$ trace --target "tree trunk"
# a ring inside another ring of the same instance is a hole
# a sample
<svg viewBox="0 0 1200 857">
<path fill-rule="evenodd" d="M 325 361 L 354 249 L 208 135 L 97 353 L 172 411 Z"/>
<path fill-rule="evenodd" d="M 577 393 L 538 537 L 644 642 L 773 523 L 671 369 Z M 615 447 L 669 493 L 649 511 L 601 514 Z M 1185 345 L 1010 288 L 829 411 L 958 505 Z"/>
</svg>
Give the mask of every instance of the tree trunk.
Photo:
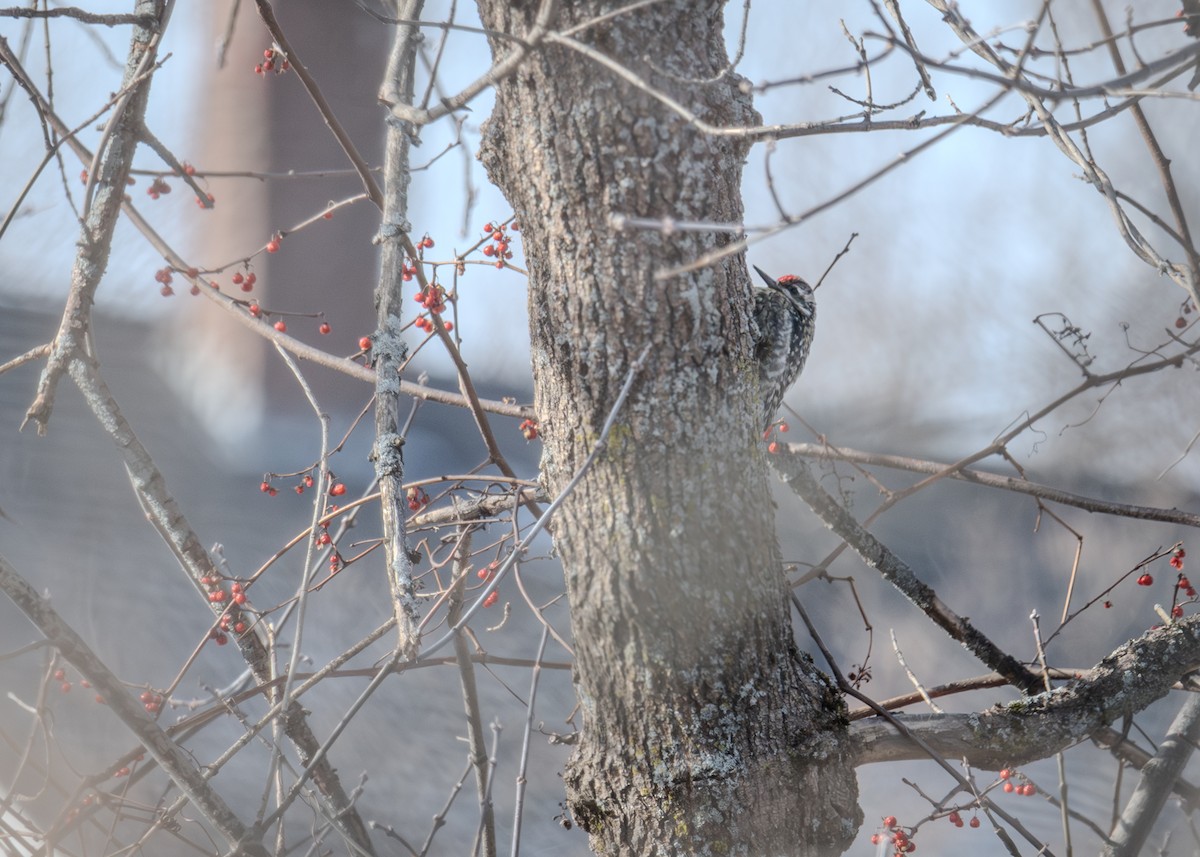
<svg viewBox="0 0 1200 857">
<path fill-rule="evenodd" d="M 685 275 L 656 280 L 657 272 L 695 259 L 729 239 L 720 232 L 617 231 L 613 215 L 699 221 L 741 222 L 740 178 L 747 145 L 737 139 L 704 135 L 656 98 L 559 39 L 535 49 L 497 88 L 495 112 L 485 128 L 483 162 L 517 213 L 529 269 L 529 302 L 536 406 L 544 439 L 543 478 L 555 495 L 577 471 L 592 447 L 632 365 L 647 344 L 651 352 L 602 454 L 566 502 L 552 526 L 566 572 L 576 653 L 576 683 L 583 714 L 581 742 L 566 771 L 569 805 L 597 851 L 609 854 L 822 854 L 844 851 L 861 822 L 855 777 L 845 755 L 843 707 L 835 690 L 794 646 L 761 449 L 760 403 L 750 341 L 750 287 L 741 255 Z M 720 3 L 667 0 L 583 29 L 571 37 L 623 66 L 712 125 L 752 125 L 758 118 L 736 75 L 721 75 L 726 63 Z M 479 0 L 484 26 L 524 38 L 533 30 L 539 3 Z M 603 2 L 560 3 L 558 33 L 617 6 Z M 512 41 L 493 40 L 497 59 L 514 50 Z"/>
</svg>

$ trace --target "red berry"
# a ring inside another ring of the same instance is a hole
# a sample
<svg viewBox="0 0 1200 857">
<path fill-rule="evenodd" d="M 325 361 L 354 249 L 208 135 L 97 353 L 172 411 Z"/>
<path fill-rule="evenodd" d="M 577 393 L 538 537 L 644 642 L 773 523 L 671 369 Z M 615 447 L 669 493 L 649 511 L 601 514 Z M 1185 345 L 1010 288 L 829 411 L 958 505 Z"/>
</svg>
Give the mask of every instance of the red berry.
<svg viewBox="0 0 1200 857">
<path fill-rule="evenodd" d="M 768 451 L 770 454 L 774 454 L 778 453 L 779 449 L 779 445 L 777 441 L 772 441 L 768 446 Z"/>
<path fill-rule="evenodd" d="M 284 320 L 280 319 L 274 323 L 274 328 L 278 331 L 282 333 L 287 331 L 287 326 Z"/>
<path fill-rule="evenodd" d="M 1143 573 L 1137 580 L 1138 585 L 1145 586 L 1149 586 L 1153 584 L 1153 577 L 1148 573 Z"/>
<path fill-rule="evenodd" d="M 1012 771 L 1006 768 L 1000 770 L 998 775 L 1000 779 L 1005 780 L 1010 779 L 1012 775 Z"/>
<path fill-rule="evenodd" d="M 1187 323 L 1185 319 L 1181 316 L 1176 319 L 1174 324 L 1177 329 L 1181 329 L 1186 327 Z"/>
<path fill-rule="evenodd" d="M 329 494 L 332 496 L 340 496 L 346 493 L 346 486 L 342 483 L 339 482 L 332 485 L 329 490 Z"/>
<path fill-rule="evenodd" d="M 266 252 L 271 253 L 276 253 L 280 246 L 280 240 L 277 238 L 273 238 L 265 245 Z"/>
<path fill-rule="evenodd" d="M 484 600 L 483 605 L 486 609 L 492 607 L 498 600 L 498 592 L 493 590 Z"/>
<path fill-rule="evenodd" d="M 1012 782 L 1009 781 L 1004 783 L 1003 788 L 1004 793 L 1012 793 L 1016 788 Z"/>
<path fill-rule="evenodd" d="M 323 322 L 318 329 L 320 334 L 325 335 L 329 334 L 331 331 L 331 326 L 327 322 Z"/>
<path fill-rule="evenodd" d="M 268 481 L 263 481 L 260 485 L 260 491 L 264 493 L 269 492 L 271 486 Z"/>
<path fill-rule="evenodd" d="M 973 816 L 968 823 L 971 828 L 980 828 L 980 821 L 977 816 Z"/>
<path fill-rule="evenodd" d="M 452 331 L 454 327 L 453 322 L 449 321 L 444 321 L 444 326 L 447 331 Z"/>
<path fill-rule="evenodd" d="M 63 682 L 60 686 L 60 691 L 65 694 L 71 691 L 72 687 L 70 682 Z"/>
<path fill-rule="evenodd" d="M 490 257 L 495 255 L 495 249 L 493 245 L 486 245 L 482 251 L 484 255 Z"/>
<path fill-rule="evenodd" d="M 488 233 L 492 232 L 494 228 L 492 223 L 489 222 L 484 225 L 483 230 L 484 232 Z M 85 173 L 86 175 L 86 170 Z"/>
<path fill-rule="evenodd" d="M 61 682 L 65 679 L 66 674 L 64 669 L 60 668 L 55 671 L 53 675 L 54 679 Z"/>
<path fill-rule="evenodd" d="M 172 288 L 169 284 L 165 284 L 161 287 L 160 292 L 162 296 L 167 297 L 171 296 L 175 293 Z"/>
<path fill-rule="evenodd" d="M 897 822 L 896 816 L 888 816 L 883 819 L 883 826 L 888 829 L 894 828 Z"/>
<path fill-rule="evenodd" d="M 257 303 L 251 303 L 248 307 L 248 311 L 252 316 L 257 318 L 261 316 L 261 309 Z"/>
<path fill-rule="evenodd" d="M 237 634 L 241 634 L 245 632 L 246 628 L 246 623 L 241 621 L 234 624 L 233 629 Z"/>
<path fill-rule="evenodd" d="M 361 337 L 358 343 L 360 350 L 365 351 L 370 350 L 372 345 L 372 341 L 370 337 L 365 336 Z"/>
</svg>

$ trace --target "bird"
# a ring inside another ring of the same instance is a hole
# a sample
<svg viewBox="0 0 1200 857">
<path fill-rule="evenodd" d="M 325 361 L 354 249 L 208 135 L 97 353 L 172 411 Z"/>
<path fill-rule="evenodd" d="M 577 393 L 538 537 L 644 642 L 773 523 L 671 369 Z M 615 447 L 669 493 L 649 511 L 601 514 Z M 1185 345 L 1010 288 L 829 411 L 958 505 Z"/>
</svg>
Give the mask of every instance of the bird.
<svg viewBox="0 0 1200 857">
<path fill-rule="evenodd" d="M 753 310 L 757 333 L 754 351 L 759 370 L 759 383 L 763 404 L 763 427 L 769 427 L 788 390 L 799 376 L 805 364 L 813 338 L 815 323 L 816 307 L 813 290 L 802 278 L 789 274 L 773 279 L 755 265 L 755 270 L 766 283 L 766 288 L 755 289 Z"/>
</svg>

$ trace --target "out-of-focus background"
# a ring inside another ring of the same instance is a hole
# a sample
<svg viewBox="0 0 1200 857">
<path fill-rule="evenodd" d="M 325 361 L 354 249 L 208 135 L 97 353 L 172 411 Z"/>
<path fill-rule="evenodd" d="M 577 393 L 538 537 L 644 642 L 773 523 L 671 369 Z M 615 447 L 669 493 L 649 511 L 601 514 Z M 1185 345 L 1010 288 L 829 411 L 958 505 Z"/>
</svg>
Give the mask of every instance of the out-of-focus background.
<svg viewBox="0 0 1200 857">
<path fill-rule="evenodd" d="M 1033 319 L 1078 326 L 1096 374 L 1118 370 L 1167 342 L 1186 295 L 1136 258 L 1119 238 L 1109 205 L 1048 140 L 964 127 L 801 225 L 750 245 L 748 260 L 770 272 L 818 278 L 854 233 L 858 235 L 819 290 L 819 327 L 806 371 L 787 402 L 832 445 L 953 463 L 1081 382 L 1081 370 Z M 178 4 L 150 95 L 149 130 L 202 173 L 217 207 L 203 212 L 179 180 L 157 201 L 145 192 L 165 165 L 144 147 L 131 199 L 175 249 L 233 293 L 234 262 L 251 257 L 259 302 L 288 316 L 292 334 L 347 356 L 373 328 L 376 211 L 363 201 L 286 238 L 278 254 L 259 252 L 271 237 L 360 192 L 356 177 L 292 74 L 253 73 L 270 41 L 251 4 L 243 4 L 220 67 L 227 4 Z M 206 545 L 219 543 L 236 574 L 253 571 L 310 522 L 310 495 L 260 493 L 263 474 L 299 471 L 315 463 L 319 427 L 299 386 L 269 344 L 182 286 L 165 299 L 153 277 L 164 261 L 124 222 L 96 306 L 96 351 L 116 397 Z M 0 377 L 0 552 L 53 601 L 124 680 L 164 687 L 204 636 L 210 618 L 137 506 L 118 456 L 71 385 L 62 385 L 47 437 L 16 430 L 34 394 L 40 361 Z M 1105 518 L 1055 506 L 1061 525 L 1025 497 L 943 483 L 889 512 L 872 528 L 952 605 L 1020 657 L 1033 656 L 1030 611 L 1055 626 L 1078 545 L 1077 607 L 1157 548 L 1188 538 L 1178 527 Z M 1200 425 L 1192 365 L 1090 392 L 1044 418 L 1008 447 L 1029 479 L 1124 503 L 1196 509 L 1197 461 L 1189 446 Z M 466 765 L 456 678 L 431 668 L 393 680 L 338 744 L 335 763 L 348 782 L 367 773 L 359 810 L 419 843 Z M 43 173 L 0 240 L 0 364 L 51 339 L 66 295 L 78 229 L 63 183 L 80 203 L 79 165 L 67 154 Z M 945 129 L 809 135 L 754 147 L 745 172 L 746 224 L 768 225 L 829 200 Z M 356 6 L 297 0 L 278 9 L 283 26 L 368 162 L 379 162 L 383 112 L 375 100 L 390 32 Z M 427 259 L 450 260 L 510 213 L 473 158 L 491 97 L 485 92 L 453 120 L 424 129 L 413 157 L 412 228 L 436 239 Z M 859 55 L 845 35 L 881 31 L 870 4 L 761 3 L 752 8 L 739 73 L 757 85 L 855 65 Z M 48 31 L 56 111 L 91 144 L 103 119 L 87 121 L 119 86 L 128 29 L 0 19 L 0 33 L 45 86 Z M 524 281 L 517 272 L 478 265 L 459 278 L 455 322 L 466 360 L 484 395 L 529 400 Z M 879 699 L 910 688 L 886 637 L 893 627 L 910 665 L 930 684 L 983 671 L 857 561 L 842 558 L 830 571 L 851 577 L 874 630 L 870 692 Z M 378 562 L 363 562 L 322 592 L 304 635 L 304 658 L 319 666 L 385 619 L 390 607 Z M 1084 668 L 1156 620 L 1150 606 L 1170 593 L 1128 586 L 1076 621 L 1051 652 L 1054 664 Z M 54 703 L 52 767 L 66 761 L 91 773 L 131 747 L 119 725 L 78 686 Z M 485 457 L 469 418 L 431 403 L 420 408 L 405 446 L 408 477 L 465 471 Z M 1116 187 L 1169 220 L 1158 173 L 1127 113 L 1087 129 L 1087 144 Z M 585 835 L 559 827 L 563 749 L 538 738 L 525 815 L 526 853 L 586 853 Z M 853 72 L 804 84 L 769 86 L 755 97 L 765 123 L 819 122 L 862 112 L 841 93 L 864 99 L 866 78 Z M 2 77 L 0 208 L 8 210 L 44 155 L 42 132 L 25 95 Z M 528 670 L 481 672 L 485 706 L 502 726 L 495 789 L 502 830 L 509 822 Z M 1143 102 L 1190 216 L 1197 216 L 1197 106 L 1178 98 Z M 845 665 L 862 661 L 869 639 L 849 587 L 814 582 L 801 591 Z M 23 708 L 40 686 L 27 658 L 0 662 L 1 789 L 30 727 Z M 919 816 L 927 807 L 899 783 L 907 775 L 936 794 L 947 787 L 928 764 L 861 771 L 866 815 Z M 989 81 L 938 74 L 936 103 L 919 93 L 889 118 L 974 111 L 995 92 Z M 780 493 L 779 530 L 788 561 L 812 564 L 836 545 L 804 507 Z M 306 363 L 307 375 L 339 438 L 370 399 L 368 386 Z M 480 34 L 449 32 L 435 91 L 453 93 L 485 70 L 491 58 Z M 242 672 L 237 653 L 206 645 L 175 697 L 203 702 Z M 962 2 L 978 32 L 1013 45 L 1042 2 Z M 1093 754 L 1073 782 L 1073 807 L 1104 825 L 1115 764 Z M 901 4 L 922 52 L 940 60 L 963 49 L 928 3 Z M 871 69 L 871 94 L 877 104 L 909 99 L 917 82 L 910 60 L 898 50 Z M 330 464 L 354 495 L 371 479 L 370 435 L 361 425 Z M 480 639 L 487 650 L 531 658 L 538 638 L 515 595 L 512 620 Z M 568 673 L 546 671 L 536 719 L 563 733 L 573 704 Z M 1064 45 L 1084 48 L 1102 39 L 1090 7 L 1058 3 L 1054 21 Z M 998 840 L 941 824 L 926 829 L 923 846 L 1001 854 Z M 469 800 L 460 800 L 431 853 L 465 853 L 473 838 Z M 1181 24 L 1140 30 L 1133 44 L 1147 62 L 1188 43 Z M 331 729 L 364 682 L 345 678 L 345 692 L 306 699 L 318 728 Z M 506 454 L 532 479 L 538 452 L 506 417 L 495 420 Z M 283 562 L 261 581 L 257 603 L 282 602 L 292 594 L 300 567 Z M 13 651 L 36 636 L 8 602 L 0 604 L 0 651 Z M 1115 76 L 1106 51 L 1073 55 L 1070 71 L 1081 85 Z M 1055 806 L 1028 798 L 1015 807 L 1052 842 L 1059 836 Z M 448 360 L 431 346 L 413 361 L 434 386 L 456 389 Z M 262 786 L 250 760 L 218 780 L 232 794 L 253 802 Z M 842 470 L 844 488 L 861 519 L 879 502 L 875 486 Z M 233 719 L 194 742 L 196 755 L 216 754 L 241 731 Z M 547 599 L 559 588 L 555 564 L 530 565 L 531 584 Z M 1010 93 L 985 115 L 1018 128 L 1025 106 Z M 1132 12 L 1136 23 L 1171 18 L 1178 2 L 1152 0 Z M 1175 709 L 1170 699 L 1141 722 L 1156 737 Z M 960 711 L 1012 697 L 999 691 L 948 702 Z M 1182 255 L 1146 216 L 1136 223 L 1174 258 Z M 740 39 L 741 7 L 727 9 L 731 47 Z M 1126 25 L 1124 5 L 1104 3 L 1116 28 Z M 447 3 L 427 3 L 426 19 L 445 20 Z M 1050 761 L 1029 771 L 1056 786 Z M 916 478 L 880 470 L 893 489 Z M 1055 75 L 1054 57 L 1032 57 L 1033 64 Z M 795 419 L 787 439 L 813 440 Z M 91 11 L 128 12 L 116 2 L 89 5 Z M 427 31 L 430 58 L 444 31 Z M 373 513 L 363 522 L 364 538 L 377 531 Z M 562 605 L 548 613 L 566 631 Z"/>
</svg>

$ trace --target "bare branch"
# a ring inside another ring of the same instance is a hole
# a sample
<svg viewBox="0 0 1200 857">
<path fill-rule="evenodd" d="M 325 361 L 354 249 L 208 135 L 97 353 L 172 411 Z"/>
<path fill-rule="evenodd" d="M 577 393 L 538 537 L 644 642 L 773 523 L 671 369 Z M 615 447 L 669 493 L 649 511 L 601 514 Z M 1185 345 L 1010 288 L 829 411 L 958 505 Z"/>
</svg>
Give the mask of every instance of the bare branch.
<svg viewBox="0 0 1200 857">
<path fill-rule="evenodd" d="M 895 455 L 876 453 L 812 443 L 791 443 L 786 448 L 790 453 L 808 458 L 831 461 L 842 461 L 869 466 L 879 466 L 925 474 L 945 474 L 948 478 L 1028 495 L 1043 500 L 1082 509 L 1086 511 L 1135 519 L 1158 521 L 1200 528 L 1200 514 L 1177 509 L 1167 509 L 1114 502 L 1072 493 L 1056 487 L 970 468 L 956 468 L 949 464 Z"/>
</svg>

